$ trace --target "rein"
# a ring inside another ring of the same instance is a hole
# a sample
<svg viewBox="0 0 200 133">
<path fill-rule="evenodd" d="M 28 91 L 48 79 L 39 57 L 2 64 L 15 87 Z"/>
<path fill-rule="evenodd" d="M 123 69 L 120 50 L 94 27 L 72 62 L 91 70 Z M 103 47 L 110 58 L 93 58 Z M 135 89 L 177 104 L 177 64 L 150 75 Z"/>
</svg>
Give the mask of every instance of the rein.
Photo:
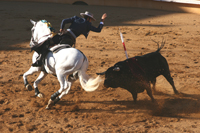
<svg viewBox="0 0 200 133">
<path fill-rule="evenodd" d="M 38 41 L 42 38 L 53 34 L 51 33 L 46 35 L 45 35 L 39 38 Z"/>
</svg>

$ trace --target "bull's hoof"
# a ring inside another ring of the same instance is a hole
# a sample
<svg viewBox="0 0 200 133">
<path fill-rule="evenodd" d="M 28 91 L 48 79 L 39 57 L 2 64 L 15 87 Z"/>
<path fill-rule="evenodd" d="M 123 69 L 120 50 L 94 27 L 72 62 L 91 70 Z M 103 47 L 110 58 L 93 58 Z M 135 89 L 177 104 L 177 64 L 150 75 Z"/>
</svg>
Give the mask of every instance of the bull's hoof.
<svg viewBox="0 0 200 133">
<path fill-rule="evenodd" d="M 33 89 L 31 85 L 29 84 L 28 84 L 25 86 L 28 91 L 32 91 Z"/>
<path fill-rule="evenodd" d="M 154 99 L 152 99 L 152 103 L 156 103 L 158 102 Z"/>
<path fill-rule="evenodd" d="M 180 94 L 179 93 L 177 90 L 173 92 L 176 94 Z"/>
</svg>

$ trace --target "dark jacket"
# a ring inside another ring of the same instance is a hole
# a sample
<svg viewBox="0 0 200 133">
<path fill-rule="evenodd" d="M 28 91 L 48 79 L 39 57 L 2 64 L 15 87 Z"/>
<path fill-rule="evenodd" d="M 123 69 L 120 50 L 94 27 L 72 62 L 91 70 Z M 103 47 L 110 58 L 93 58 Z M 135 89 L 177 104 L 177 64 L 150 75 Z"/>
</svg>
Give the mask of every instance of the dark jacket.
<svg viewBox="0 0 200 133">
<path fill-rule="evenodd" d="M 98 27 L 97 28 L 93 26 L 92 27 L 92 23 L 88 21 L 86 21 L 86 19 L 75 16 L 70 18 L 64 19 L 62 20 L 60 29 L 64 29 L 65 24 L 70 23 L 72 24 L 69 26 L 69 30 L 70 28 L 71 30 L 76 36 L 77 37 L 82 34 L 87 38 L 87 37 L 89 33 L 89 31 L 100 32 L 101 32 L 101 31 L 103 27 L 103 23 L 100 23 Z"/>
</svg>

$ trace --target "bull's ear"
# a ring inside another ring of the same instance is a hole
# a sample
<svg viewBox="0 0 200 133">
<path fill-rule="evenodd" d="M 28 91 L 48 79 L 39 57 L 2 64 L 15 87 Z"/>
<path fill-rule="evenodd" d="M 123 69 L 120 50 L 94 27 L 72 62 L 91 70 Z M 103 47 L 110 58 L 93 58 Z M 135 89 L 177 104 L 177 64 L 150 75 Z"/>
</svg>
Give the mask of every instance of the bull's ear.
<svg viewBox="0 0 200 133">
<path fill-rule="evenodd" d="M 115 67 L 114 66 L 113 71 L 120 71 L 120 68 L 119 67 Z"/>
<path fill-rule="evenodd" d="M 30 22 L 34 25 L 37 23 L 31 19 L 30 18 Z"/>
</svg>

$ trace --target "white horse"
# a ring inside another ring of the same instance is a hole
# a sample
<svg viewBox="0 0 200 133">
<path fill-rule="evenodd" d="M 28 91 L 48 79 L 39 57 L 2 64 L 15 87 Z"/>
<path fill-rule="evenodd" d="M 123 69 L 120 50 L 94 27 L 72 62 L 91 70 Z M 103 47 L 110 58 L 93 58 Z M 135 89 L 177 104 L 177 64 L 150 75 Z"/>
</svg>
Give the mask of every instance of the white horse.
<svg viewBox="0 0 200 133">
<path fill-rule="evenodd" d="M 25 86 L 28 90 L 32 90 L 32 88 L 30 84 L 29 84 L 27 80 L 27 76 L 39 71 L 40 71 L 40 74 L 36 80 L 34 81 L 33 86 L 35 90 L 35 95 L 39 97 L 43 97 L 43 95 L 39 92 L 38 85 L 41 81 L 41 80 L 45 78 L 47 74 L 51 74 L 56 75 L 58 80 L 60 84 L 60 89 L 52 95 L 46 107 L 47 110 L 54 102 L 54 104 L 58 102 L 62 97 L 68 93 L 74 81 L 79 78 L 81 86 L 85 91 L 89 91 L 90 92 L 96 90 L 99 86 L 99 82 L 100 84 L 101 80 L 99 76 L 95 78 L 90 78 L 86 73 L 88 66 L 88 60 L 84 54 L 78 50 L 74 48 L 72 48 L 68 44 L 69 48 L 65 48 L 58 51 L 57 53 L 51 52 L 48 53 L 45 59 L 44 67 L 33 67 L 31 66 L 29 70 L 23 74 L 23 78 Z M 34 22 L 36 21 L 30 20 L 33 25 L 33 28 L 31 29 L 32 33 L 30 44 L 37 43 L 39 44 L 44 42 L 49 38 L 51 38 L 52 34 L 47 24 L 42 21 Z M 37 52 L 34 52 L 32 59 L 33 64 L 35 62 L 38 55 Z M 57 45 L 52 48 L 54 49 L 59 47 L 63 45 Z M 70 75 L 67 81 L 66 76 Z"/>
</svg>

